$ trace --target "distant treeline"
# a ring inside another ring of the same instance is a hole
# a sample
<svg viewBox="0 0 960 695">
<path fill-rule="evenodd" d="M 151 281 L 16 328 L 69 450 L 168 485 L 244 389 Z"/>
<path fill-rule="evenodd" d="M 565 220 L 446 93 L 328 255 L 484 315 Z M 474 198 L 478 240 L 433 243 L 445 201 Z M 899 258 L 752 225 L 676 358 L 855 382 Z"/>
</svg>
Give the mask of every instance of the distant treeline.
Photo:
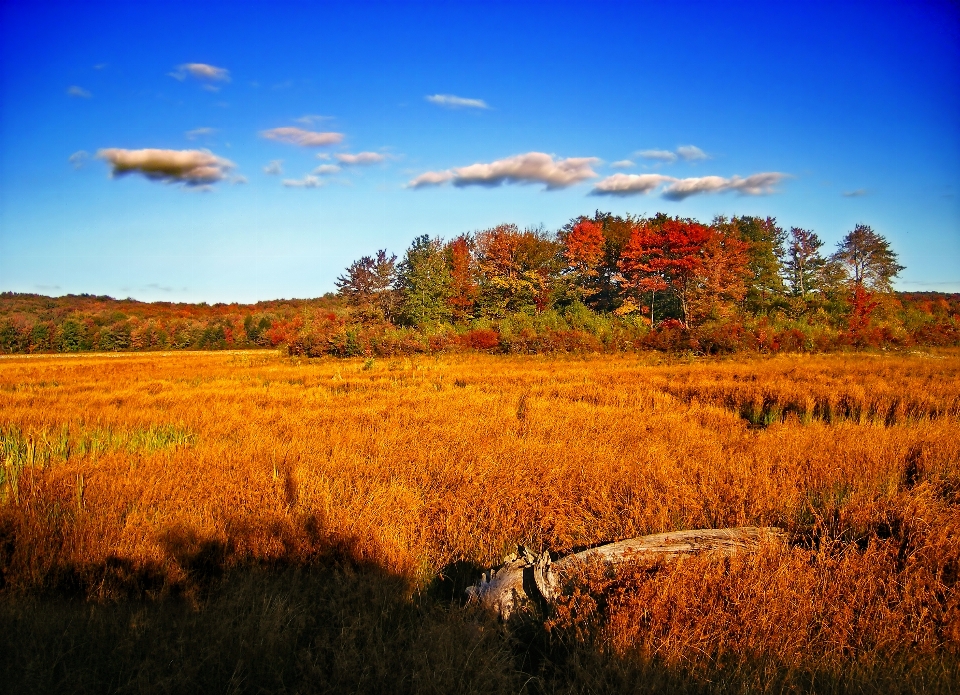
<svg viewBox="0 0 960 695">
<path fill-rule="evenodd" d="M 130 299 L 118 300 L 107 296 L 71 295 L 53 298 L 35 294 L 0 292 L 0 353 L 30 353 L 108 351 L 233 349 L 274 347 L 289 343 L 306 316 L 321 313 L 333 316 L 336 311 L 345 312 L 342 301 L 332 294 L 317 299 L 264 301 L 254 304 L 196 304 L 161 302 L 146 303 Z"/>
<path fill-rule="evenodd" d="M 746 351 L 826 351 L 850 348 L 960 345 L 960 294 L 893 292 L 892 281 L 903 268 L 886 240 L 866 225 L 857 225 L 829 255 L 814 232 L 798 228 L 782 229 L 772 217 L 715 218 L 710 224 L 660 214 L 648 219 L 599 213 L 574 219 L 555 233 L 504 225 L 447 240 L 418 236 L 400 259 L 383 249 L 353 262 L 337 281 L 338 292 L 317 299 L 269 301 L 250 305 L 149 303 L 86 295 L 51 298 L 30 294 L 0 293 L 0 353 L 21 353 L 195 349 L 233 349 L 286 346 L 291 355 L 378 356 L 471 349 L 509 353 L 622 351 L 651 349 L 712 354 Z"/>
</svg>

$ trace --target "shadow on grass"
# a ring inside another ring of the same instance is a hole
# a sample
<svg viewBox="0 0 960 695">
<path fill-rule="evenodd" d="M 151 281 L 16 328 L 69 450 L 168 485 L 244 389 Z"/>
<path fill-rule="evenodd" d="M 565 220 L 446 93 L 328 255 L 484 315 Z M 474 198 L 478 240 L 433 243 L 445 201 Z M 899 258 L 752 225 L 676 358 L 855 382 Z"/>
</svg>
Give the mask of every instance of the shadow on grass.
<svg viewBox="0 0 960 695">
<path fill-rule="evenodd" d="M 546 628 L 547 608 L 515 616 L 507 626 L 463 599 L 464 589 L 478 579 L 482 568 L 463 561 L 446 566 L 425 588 L 371 560 L 368 541 L 326 536 L 318 519 L 304 517 L 295 524 L 231 521 L 226 537 L 210 538 L 187 526 L 173 526 L 159 537 L 165 560 L 145 565 L 114 557 L 82 567 L 49 565 L 40 591 L 0 590 L 0 681 L 7 692 L 26 693 L 261 693 L 265 692 L 328 693 L 546 693 L 950 692 L 957 682 L 935 662 L 927 672 L 885 663 L 886 675 L 873 671 L 820 672 L 812 661 L 808 670 L 787 669 L 772 656 L 744 655 L 696 669 L 660 660 L 654 655 L 614 653 L 605 639 L 602 620 L 592 630 Z M 27 548 L 17 547 L 20 539 L 7 524 L 0 535 L 4 573 Z"/>
</svg>

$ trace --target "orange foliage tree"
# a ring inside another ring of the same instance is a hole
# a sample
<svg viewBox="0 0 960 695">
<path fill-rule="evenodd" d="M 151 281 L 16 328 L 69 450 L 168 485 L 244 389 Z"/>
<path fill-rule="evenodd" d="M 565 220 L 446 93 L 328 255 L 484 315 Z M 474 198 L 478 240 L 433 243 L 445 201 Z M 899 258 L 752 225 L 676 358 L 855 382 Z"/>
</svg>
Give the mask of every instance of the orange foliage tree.
<svg viewBox="0 0 960 695">
<path fill-rule="evenodd" d="M 594 282 L 599 274 L 598 268 L 604 258 L 605 242 L 602 225 L 589 219 L 582 219 L 575 223 L 569 233 L 563 235 L 563 256 L 566 263 L 566 271 L 571 277 L 577 298 L 586 298 L 599 291 Z"/>
<path fill-rule="evenodd" d="M 474 267 L 472 251 L 473 242 L 468 235 L 460 235 L 448 243 L 445 249 L 450 276 L 450 295 L 447 300 L 450 307 L 453 319 L 457 322 L 467 321 L 473 318 L 478 289 L 474 276 Z"/>
</svg>

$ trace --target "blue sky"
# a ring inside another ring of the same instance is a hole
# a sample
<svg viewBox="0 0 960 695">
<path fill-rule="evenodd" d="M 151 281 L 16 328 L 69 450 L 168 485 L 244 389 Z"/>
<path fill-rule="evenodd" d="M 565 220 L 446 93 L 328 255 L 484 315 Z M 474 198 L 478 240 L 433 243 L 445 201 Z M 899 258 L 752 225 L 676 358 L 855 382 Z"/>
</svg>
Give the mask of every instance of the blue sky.
<svg viewBox="0 0 960 695">
<path fill-rule="evenodd" d="M 420 233 L 448 237 L 506 222 L 555 230 L 578 214 L 663 212 L 708 220 L 718 214 L 771 215 L 783 226 L 813 229 L 831 247 L 859 222 L 885 235 L 905 266 L 898 289 L 960 292 L 960 10 L 951 3 L 400 3 L 108 2 L 2 2 L 0 109 L 0 289 L 59 295 L 84 292 L 148 300 L 228 302 L 321 295 L 353 259 L 384 247 L 399 254 Z"/>
</svg>

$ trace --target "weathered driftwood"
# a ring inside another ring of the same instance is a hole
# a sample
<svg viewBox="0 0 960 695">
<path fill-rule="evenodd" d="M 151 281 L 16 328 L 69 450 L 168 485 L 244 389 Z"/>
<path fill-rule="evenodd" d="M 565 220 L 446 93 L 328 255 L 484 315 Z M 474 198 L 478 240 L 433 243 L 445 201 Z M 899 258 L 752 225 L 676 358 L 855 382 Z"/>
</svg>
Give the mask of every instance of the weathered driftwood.
<svg viewBox="0 0 960 695">
<path fill-rule="evenodd" d="M 552 603 L 559 589 L 558 573 L 566 572 L 585 561 L 599 561 L 616 565 L 644 556 L 658 556 L 668 560 L 687 555 L 710 553 L 725 556 L 757 548 L 763 540 L 780 539 L 784 533 L 778 528 L 738 527 L 737 528 L 693 530 L 662 533 L 610 543 L 552 561 L 548 550 L 538 555 L 521 546 L 516 553 L 506 558 L 503 565 L 484 574 L 479 584 L 467 589 L 468 596 L 507 619 L 515 610 L 526 602 L 540 600 Z"/>
</svg>

